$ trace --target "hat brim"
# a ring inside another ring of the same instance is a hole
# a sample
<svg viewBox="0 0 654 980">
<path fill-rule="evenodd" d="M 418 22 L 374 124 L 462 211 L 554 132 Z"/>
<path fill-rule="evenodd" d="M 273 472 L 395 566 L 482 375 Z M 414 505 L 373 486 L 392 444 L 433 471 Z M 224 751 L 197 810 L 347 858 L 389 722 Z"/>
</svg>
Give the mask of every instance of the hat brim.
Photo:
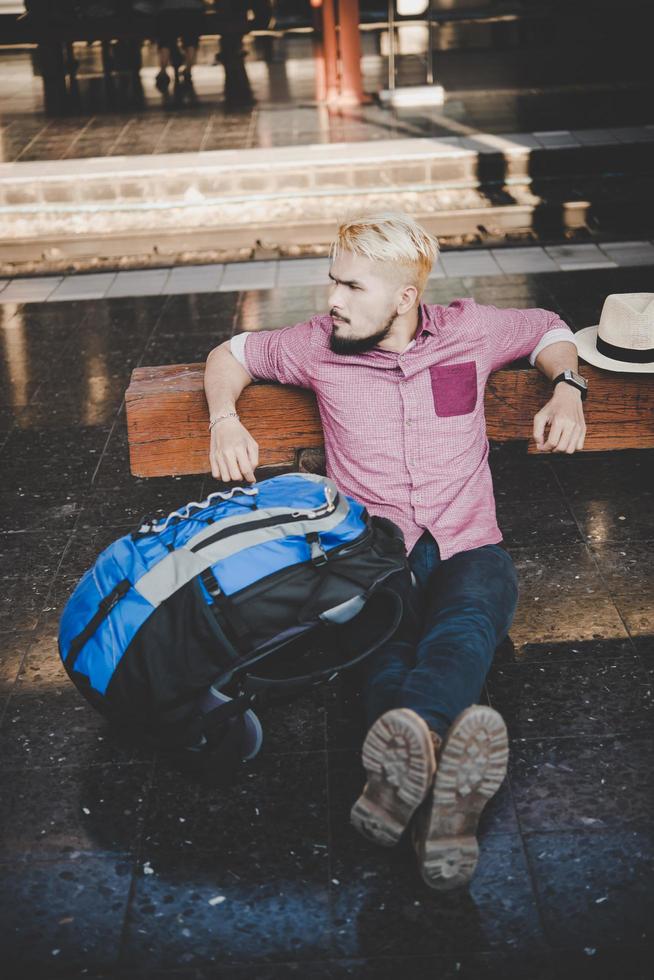
<svg viewBox="0 0 654 980">
<path fill-rule="evenodd" d="M 590 364 L 612 372 L 631 373 L 654 373 L 654 362 L 646 363 L 633 363 L 612 359 L 602 354 L 597 350 L 596 342 L 598 326 L 596 325 L 581 330 L 575 333 L 574 338 L 578 351 L 579 356 L 585 361 Z"/>
</svg>

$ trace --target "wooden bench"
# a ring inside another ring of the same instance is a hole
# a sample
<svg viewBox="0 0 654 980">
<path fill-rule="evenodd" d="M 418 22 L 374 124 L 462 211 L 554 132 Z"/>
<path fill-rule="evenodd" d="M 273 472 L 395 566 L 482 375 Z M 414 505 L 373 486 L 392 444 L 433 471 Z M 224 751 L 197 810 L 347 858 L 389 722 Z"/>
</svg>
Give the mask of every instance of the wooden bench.
<svg viewBox="0 0 654 980">
<path fill-rule="evenodd" d="M 180 365 L 135 368 L 126 395 L 126 406 L 131 472 L 140 477 L 209 473 L 208 411 L 203 386 L 204 363 Z M 245 387 L 237 405 L 242 422 L 259 445 L 259 467 L 283 467 L 321 471 L 323 436 L 315 395 L 311 390 L 272 383 L 256 382 Z M 633 448 L 654 448 L 654 374 L 609 373 L 582 363 L 580 370 L 589 381 L 589 396 L 584 404 L 587 432 L 583 452 Z M 539 453 L 532 438 L 533 417 L 552 395 L 549 382 L 536 368 L 507 368 L 490 375 L 485 390 L 485 408 L 488 438 L 495 442 L 526 441 L 528 453 Z"/>
</svg>

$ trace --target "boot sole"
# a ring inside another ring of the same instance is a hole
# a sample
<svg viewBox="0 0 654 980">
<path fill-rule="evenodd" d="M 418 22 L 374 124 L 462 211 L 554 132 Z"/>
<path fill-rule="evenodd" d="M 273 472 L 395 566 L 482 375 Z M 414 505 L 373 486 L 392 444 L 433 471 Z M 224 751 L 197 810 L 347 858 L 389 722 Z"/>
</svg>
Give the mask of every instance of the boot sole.
<svg viewBox="0 0 654 980">
<path fill-rule="evenodd" d="M 481 812 L 500 787 L 506 775 L 508 759 L 508 741 L 505 723 L 496 711 L 485 706 L 473 705 L 462 712 L 453 724 L 440 755 L 429 806 L 430 810 L 417 834 L 416 847 L 423 879 L 432 889 L 447 890 L 466 884 L 472 878 L 477 864 L 479 852 L 476 833 Z"/>
<path fill-rule="evenodd" d="M 352 825 L 364 836 L 382 846 L 392 846 L 397 843 L 416 809 L 425 798 L 433 779 L 435 764 L 432 743 L 428 727 L 421 717 L 409 709 L 393 709 L 377 720 L 367 734 L 362 751 L 362 761 L 367 773 L 367 781 L 361 795 L 352 807 L 350 817 Z"/>
</svg>

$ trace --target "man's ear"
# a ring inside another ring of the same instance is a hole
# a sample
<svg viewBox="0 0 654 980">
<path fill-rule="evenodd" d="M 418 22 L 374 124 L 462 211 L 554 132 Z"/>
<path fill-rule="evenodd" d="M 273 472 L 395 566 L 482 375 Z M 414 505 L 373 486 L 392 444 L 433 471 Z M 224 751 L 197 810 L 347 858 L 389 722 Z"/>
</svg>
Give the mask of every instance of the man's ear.
<svg viewBox="0 0 654 980">
<path fill-rule="evenodd" d="M 412 309 L 418 296 L 418 291 L 416 287 L 412 285 L 408 285 L 403 288 L 398 305 L 398 313 L 403 314 Z"/>
</svg>

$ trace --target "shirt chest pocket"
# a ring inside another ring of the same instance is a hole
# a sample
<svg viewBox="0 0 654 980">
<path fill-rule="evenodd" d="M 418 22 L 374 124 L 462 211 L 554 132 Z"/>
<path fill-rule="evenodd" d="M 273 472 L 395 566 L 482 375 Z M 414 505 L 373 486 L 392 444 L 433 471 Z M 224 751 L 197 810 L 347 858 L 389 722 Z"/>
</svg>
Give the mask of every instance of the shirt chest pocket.
<svg viewBox="0 0 654 980">
<path fill-rule="evenodd" d="M 475 360 L 448 365 L 433 365 L 429 367 L 435 411 L 439 417 L 449 417 L 469 414 L 474 410 L 477 399 L 477 374 Z"/>
</svg>

